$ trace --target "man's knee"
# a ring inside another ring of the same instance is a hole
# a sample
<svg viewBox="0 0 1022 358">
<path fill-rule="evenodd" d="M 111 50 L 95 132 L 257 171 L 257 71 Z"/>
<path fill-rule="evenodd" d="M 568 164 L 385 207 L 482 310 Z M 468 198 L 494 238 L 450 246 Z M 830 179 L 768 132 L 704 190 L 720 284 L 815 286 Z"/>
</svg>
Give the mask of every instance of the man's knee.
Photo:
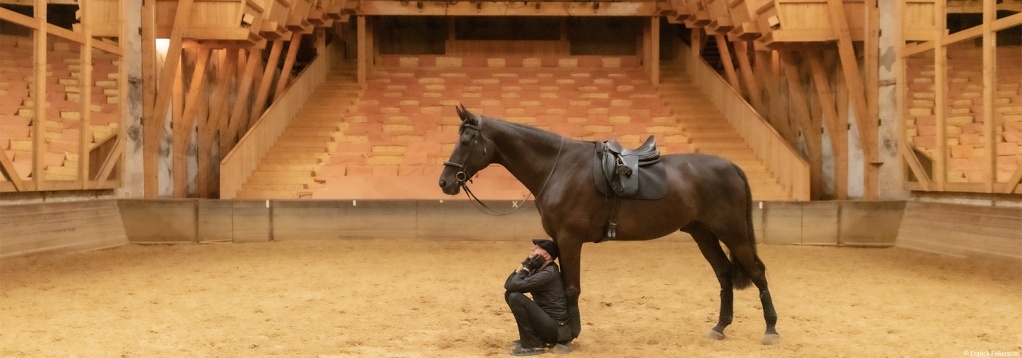
<svg viewBox="0 0 1022 358">
<path fill-rule="evenodd" d="M 513 302 L 521 302 L 522 299 L 528 300 L 528 297 L 523 294 L 524 293 L 518 292 L 514 292 L 508 291 L 506 292 L 505 293 L 505 299 L 509 304 Z"/>
</svg>

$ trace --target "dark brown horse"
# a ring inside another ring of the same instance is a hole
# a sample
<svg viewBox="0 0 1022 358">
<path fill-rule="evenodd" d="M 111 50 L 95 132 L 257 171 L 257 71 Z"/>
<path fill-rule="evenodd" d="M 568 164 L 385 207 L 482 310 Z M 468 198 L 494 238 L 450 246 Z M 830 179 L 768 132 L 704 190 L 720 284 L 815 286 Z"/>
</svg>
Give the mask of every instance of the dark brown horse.
<svg viewBox="0 0 1022 358">
<path fill-rule="evenodd" d="M 577 337 L 580 330 L 578 299 L 580 292 L 580 256 L 582 243 L 601 241 L 605 236 L 610 210 L 609 199 L 597 190 L 593 176 L 594 154 L 599 143 L 573 140 L 529 126 L 473 115 L 462 107 L 457 109 L 462 121 L 458 141 L 439 179 L 439 184 L 445 194 L 456 195 L 475 173 L 493 163 L 502 165 L 535 195 L 535 202 L 545 232 L 558 243 L 572 321 L 573 334 Z M 764 265 L 757 255 L 751 218 L 752 200 L 747 178 L 738 166 L 720 157 L 695 153 L 662 155 L 660 160 L 665 164 L 668 187 L 667 197 L 657 200 L 622 200 L 619 208 L 616 240 L 649 240 L 665 236 L 679 230 L 690 234 L 713 269 L 721 287 L 720 319 L 709 335 L 716 339 L 724 339 L 723 331 L 733 320 L 733 289 L 749 287 L 750 281 L 758 287 L 767 327 L 762 343 L 771 344 L 780 339 L 775 329 L 777 316 L 768 291 Z M 730 251 L 730 259 L 723 249 L 721 243 Z"/>
</svg>

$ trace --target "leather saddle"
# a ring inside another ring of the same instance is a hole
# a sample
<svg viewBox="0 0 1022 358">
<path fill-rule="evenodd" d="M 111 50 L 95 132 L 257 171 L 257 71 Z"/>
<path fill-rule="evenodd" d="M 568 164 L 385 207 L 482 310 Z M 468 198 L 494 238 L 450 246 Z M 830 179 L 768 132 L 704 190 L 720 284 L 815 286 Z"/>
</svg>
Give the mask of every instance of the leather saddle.
<svg viewBox="0 0 1022 358">
<path fill-rule="evenodd" d="M 642 145 L 634 149 L 623 148 L 617 141 L 609 140 L 598 146 L 595 167 L 603 173 L 594 173 L 594 177 L 597 181 L 597 186 L 604 195 L 610 194 L 603 189 L 609 186 L 615 196 L 623 198 L 632 198 L 638 196 L 643 199 L 660 199 L 666 194 L 666 185 L 656 183 L 664 183 L 664 174 L 662 165 L 656 166 L 660 161 L 660 154 L 656 144 L 654 136 L 650 136 Z M 643 190 L 640 196 L 640 182 L 645 189 L 656 189 L 662 186 L 661 190 Z"/>
<path fill-rule="evenodd" d="M 635 149 L 625 149 L 618 142 L 611 140 L 601 143 L 596 143 L 594 170 L 594 178 L 597 189 L 604 195 L 609 198 L 610 207 L 605 236 L 595 242 L 600 242 L 604 239 L 616 239 L 617 216 L 622 198 L 655 200 L 665 197 L 667 192 L 666 170 L 664 164 L 660 162 L 660 153 L 656 146 L 655 137 L 651 136 L 642 145 Z"/>
</svg>

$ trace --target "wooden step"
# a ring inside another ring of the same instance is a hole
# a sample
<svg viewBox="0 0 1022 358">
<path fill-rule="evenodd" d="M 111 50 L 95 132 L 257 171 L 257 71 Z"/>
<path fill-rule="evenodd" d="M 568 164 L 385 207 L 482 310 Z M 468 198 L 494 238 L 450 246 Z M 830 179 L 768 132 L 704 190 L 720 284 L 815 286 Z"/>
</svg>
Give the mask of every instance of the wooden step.
<svg viewBox="0 0 1022 358">
<path fill-rule="evenodd" d="M 242 191 L 286 191 L 307 190 L 310 186 L 306 184 L 259 184 L 247 183 L 242 186 Z"/>
<path fill-rule="evenodd" d="M 244 185 L 257 184 L 270 185 L 268 184 L 276 185 L 280 184 L 303 185 L 308 185 L 313 183 L 313 178 L 310 174 L 306 177 L 276 177 L 252 175 Z"/>
<path fill-rule="evenodd" d="M 312 173 L 319 169 L 322 165 L 318 164 L 275 164 L 263 163 L 258 166 L 257 171 L 266 172 L 305 172 Z"/>
<path fill-rule="evenodd" d="M 235 198 L 244 199 L 293 199 L 299 197 L 298 191 L 288 190 L 243 190 L 238 192 Z"/>
</svg>

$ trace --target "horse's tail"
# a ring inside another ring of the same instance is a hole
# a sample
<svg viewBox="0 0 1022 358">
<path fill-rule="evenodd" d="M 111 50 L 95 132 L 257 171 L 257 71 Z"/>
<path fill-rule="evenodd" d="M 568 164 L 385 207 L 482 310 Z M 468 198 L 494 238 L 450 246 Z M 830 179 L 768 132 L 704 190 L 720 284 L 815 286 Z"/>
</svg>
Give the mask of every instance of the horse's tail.
<svg viewBox="0 0 1022 358">
<path fill-rule="evenodd" d="M 756 243 L 755 234 L 752 222 L 752 201 L 751 188 L 747 177 L 742 169 L 732 162 L 733 166 L 744 183 L 746 195 L 745 201 L 746 211 L 745 216 L 747 228 L 747 243 L 751 248 L 756 264 L 760 266 L 760 269 L 765 271 L 765 267 L 760 260 L 756 251 Z M 747 269 L 736 259 L 733 253 L 729 256 L 732 263 L 732 284 L 735 289 L 743 289 L 748 287 L 752 284 Z"/>
</svg>

